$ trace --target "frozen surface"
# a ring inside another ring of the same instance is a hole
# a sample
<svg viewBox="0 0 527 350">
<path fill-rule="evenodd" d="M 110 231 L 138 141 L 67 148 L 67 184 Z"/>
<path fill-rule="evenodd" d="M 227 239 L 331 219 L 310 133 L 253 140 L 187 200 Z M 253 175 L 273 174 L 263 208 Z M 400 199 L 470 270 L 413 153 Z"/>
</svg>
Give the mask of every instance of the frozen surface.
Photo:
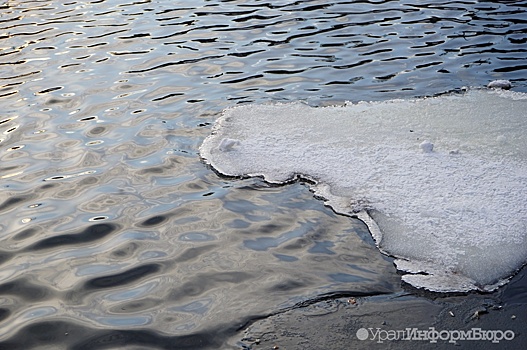
<svg viewBox="0 0 527 350">
<path fill-rule="evenodd" d="M 472 90 L 463 95 L 451 95 L 425 99 L 372 102 L 315 108 L 299 103 L 268 105 L 246 105 L 225 110 L 210 135 L 200 147 L 201 156 L 219 172 L 230 176 L 262 176 L 269 182 L 282 183 L 300 176 L 314 180 L 313 190 L 338 212 L 357 216 L 368 224 L 380 250 L 396 257 L 397 268 L 408 273 L 402 279 L 417 287 L 437 291 L 493 290 L 508 280 L 527 260 L 527 94 L 501 90 Z"/>
</svg>

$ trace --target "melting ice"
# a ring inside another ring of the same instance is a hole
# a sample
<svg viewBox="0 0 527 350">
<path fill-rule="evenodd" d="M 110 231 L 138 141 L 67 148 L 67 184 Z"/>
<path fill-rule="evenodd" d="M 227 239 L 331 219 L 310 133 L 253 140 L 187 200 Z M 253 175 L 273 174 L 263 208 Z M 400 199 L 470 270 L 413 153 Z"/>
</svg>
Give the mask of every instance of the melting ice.
<svg viewBox="0 0 527 350">
<path fill-rule="evenodd" d="M 407 273 L 401 278 L 416 287 L 442 292 L 480 290 L 493 290 L 507 281 L 527 260 L 527 94 L 498 90 L 472 90 L 466 93 L 424 99 L 371 102 L 316 108 L 299 103 L 264 105 L 248 105 L 227 109 L 218 120 L 211 134 L 200 147 L 201 157 L 220 173 L 232 176 L 263 176 L 268 182 L 283 183 L 300 176 L 314 181 L 313 191 L 337 212 L 358 217 L 367 223 L 379 249 L 386 254 L 394 256 L 397 268 Z"/>
</svg>

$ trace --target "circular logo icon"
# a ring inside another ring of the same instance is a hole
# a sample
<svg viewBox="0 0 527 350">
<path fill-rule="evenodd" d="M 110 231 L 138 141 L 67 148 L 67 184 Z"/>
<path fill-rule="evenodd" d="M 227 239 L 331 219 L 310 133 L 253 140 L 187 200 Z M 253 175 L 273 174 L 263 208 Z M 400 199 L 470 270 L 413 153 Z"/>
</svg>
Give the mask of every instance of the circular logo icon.
<svg viewBox="0 0 527 350">
<path fill-rule="evenodd" d="M 366 340 L 368 337 L 368 330 L 364 328 L 361 328 L 357 330 L 356 335 L 359 340 Z"/>
</svg>

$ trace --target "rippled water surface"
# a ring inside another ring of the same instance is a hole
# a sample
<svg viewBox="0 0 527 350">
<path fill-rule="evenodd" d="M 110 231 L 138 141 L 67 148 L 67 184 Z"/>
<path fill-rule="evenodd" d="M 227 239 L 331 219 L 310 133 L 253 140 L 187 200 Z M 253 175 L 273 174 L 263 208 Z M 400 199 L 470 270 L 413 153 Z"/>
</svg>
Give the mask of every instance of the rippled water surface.
<svg viewBox="0 0 527 350">
<path fill-rule="evenodd" d="M 511 79 L 514 90 L 527 92 L 526 1 L 302 1 L 214 0 L 158 1 L 100 0 L 91 2 L 7 1 L 0 3 L 0 339 L 5 349 L 63 346 L 74 349 L 119 348 L 137 346 L 190 349 L 222 346 L 226 338 L 251 321 L 302 303 L 337 295 L 372 295 L 397 291 L 400 283 L 390 260 L 378 254 L 364 225 L 325 208 L 301 183 L 276 188 L 256 179 L 222 179 L 199 160 L 198 148 L 221 109 L 240 103 L 303 100 L 315 105 L 364 100 L 381 100 L 439 94 L 466 86 L 482 86 L 495 79 Z"/>
</svg>

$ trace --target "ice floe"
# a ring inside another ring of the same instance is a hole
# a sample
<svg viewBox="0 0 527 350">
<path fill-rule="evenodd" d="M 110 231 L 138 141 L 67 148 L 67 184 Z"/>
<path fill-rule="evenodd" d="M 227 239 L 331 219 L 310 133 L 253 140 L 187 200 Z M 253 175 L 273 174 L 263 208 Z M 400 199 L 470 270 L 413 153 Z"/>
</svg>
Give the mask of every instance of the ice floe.
<svg viewBox="0 0 527 350">
<path fill-rule="evenodd" d="M 231 176 L 262 176 L 271 183 L 283 183 L 300 176 L 312 180 L 312 190 L 337 212 L 358 217 L 367 223 L 379 249 L 384 253 L 394 256 L 397 268 L 405 273 L 402 279 L 416 287 L 440 292 L 491 290 L 506 282 L 527 260 L 527 94 L 497 89 L 483 89 L 425 99 L 348 103 L 344 106 L 312 107 L 299 103 L 239 106 L 225 110 L 200 148 L 201 157 L 219 172 Z"/>
</svg>

